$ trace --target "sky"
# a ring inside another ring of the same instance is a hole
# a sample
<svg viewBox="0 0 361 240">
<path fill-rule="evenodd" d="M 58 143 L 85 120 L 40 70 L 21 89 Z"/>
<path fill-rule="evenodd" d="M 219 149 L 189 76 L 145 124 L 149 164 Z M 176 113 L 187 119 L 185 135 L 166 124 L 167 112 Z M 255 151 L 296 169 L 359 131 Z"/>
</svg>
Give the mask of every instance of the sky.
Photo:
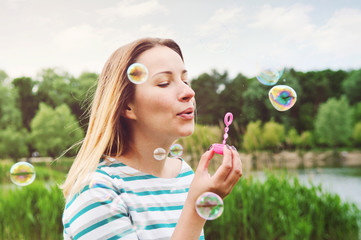
<svg viewBox="0 0 361 240">
<path fill-rule="evenodd" d="M 192 78 L 215 69 L 220 72 L 228 71 L 230 78 L 240 73 L 248 77 L 255 77 L 260 68 L 273 66 L 292 68 L 298 71 L 306 71 L 330 69 L 337 70 L 361 69 L 361 0 L 197 0 L 103 0 L 0 0 L 0 69 L 5 71 L 11 78 L 26 76 L 36 78 L 41 70 L 47 68 L 56 68 L 69 73 L 74 76 L 78 76 L 85 71 L 100 73 L 108 57 L 119 47 L 139 38 L 146 37 L 173 38 L 180 46 L 184 55 L 186 68 Z"/>
</svg>

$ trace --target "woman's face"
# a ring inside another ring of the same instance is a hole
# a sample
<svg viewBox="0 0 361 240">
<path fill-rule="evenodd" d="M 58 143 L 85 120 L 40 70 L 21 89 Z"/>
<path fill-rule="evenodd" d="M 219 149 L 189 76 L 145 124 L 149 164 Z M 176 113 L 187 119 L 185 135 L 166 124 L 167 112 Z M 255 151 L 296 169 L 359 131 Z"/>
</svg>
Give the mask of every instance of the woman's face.
<svg viewBox="0 0 361 240">
<path fill-rule="evenodd" d="M 164 46 L 157 46 L 142 53 L 138 58 L 136 62 L 143 64 L 148 68 L 149 74 L 146 82 L 135 86 L 135 100 L 129 104 L 131 110 L 127 110 L 128 114 L 128 118 L 133 119 L 133 126 L 145 134 L 156 137 L 166 137 L 174 139 L 192 134 L 194 129 L 194 97 L 195 93 L 188 84 L 187 73 L 183 62 L 181 58 L 176 52 L 169 48 Z"/>
</svg>

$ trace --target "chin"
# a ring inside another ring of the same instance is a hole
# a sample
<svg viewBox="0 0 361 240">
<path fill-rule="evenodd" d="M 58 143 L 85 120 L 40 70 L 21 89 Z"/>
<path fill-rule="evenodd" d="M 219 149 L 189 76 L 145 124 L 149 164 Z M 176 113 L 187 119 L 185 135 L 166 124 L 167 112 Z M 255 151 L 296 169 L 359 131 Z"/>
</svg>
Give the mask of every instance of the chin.
<svg viewBox="0 0 361 240">
<path fill-rule="evenodd" d="M 190 127 L 186 129 L 182 129 L 182 130 L 179 135 L 181 136 L 179 137 L 186 137 L 192 135 L 194 131 L 194 126 L 192 127 Z"/>
</svg>

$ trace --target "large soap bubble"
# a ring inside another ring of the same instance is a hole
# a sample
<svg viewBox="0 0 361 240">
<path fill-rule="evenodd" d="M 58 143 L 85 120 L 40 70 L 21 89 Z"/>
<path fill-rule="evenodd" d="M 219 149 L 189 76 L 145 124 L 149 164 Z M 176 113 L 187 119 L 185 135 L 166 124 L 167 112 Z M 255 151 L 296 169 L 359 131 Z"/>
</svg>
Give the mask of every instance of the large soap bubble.
<svg viewBox="0 0 361 240">
<path fill-rule="evenodd" d="M 148 76 L 148 70 L 146 66 L 140 63 L 135 63 L 131 65 L 130 65 L 127 71 L 127 75 L 129 80 L 133 83 L 135 84 L 139 84 L 143 83 L 147 80 Z"/>
<path fill-rule="evenodd" d="M 295 103 L 297 99 L 297 95 L 294 89 L 286 85 L 278 85 L 269 90 L 269 98 L 271 103 L 276 110 L 281 111 L 285 111 L 290 109 Z"/>
<path fill-rule="evenodd" d="M 19 186 L 25 186 L 30 184 L 35 180 L 36 174 L 33 165 L 27 162 L 18 162 L 11 167 L 10 172 L 10 178 L 13 183 Z"/>
<path fill-rule="evenodd" d="M 223 201 L 221 197 L 216 194 L 212 192 L 206 192 L 201 195 L 198 198 L 196 202 L 196 210 L 200 217 L 201 217 L 207 220 L 213 220 L 217 218 L 222 215 L 223 209 Z"/>
</svg>

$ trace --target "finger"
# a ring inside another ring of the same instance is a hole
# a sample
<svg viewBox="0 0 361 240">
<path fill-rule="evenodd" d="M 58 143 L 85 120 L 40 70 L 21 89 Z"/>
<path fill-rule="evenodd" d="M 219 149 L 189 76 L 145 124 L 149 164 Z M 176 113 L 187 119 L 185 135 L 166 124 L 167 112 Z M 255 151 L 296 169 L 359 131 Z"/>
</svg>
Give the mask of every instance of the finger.
<svg viewBox="0 0 361 240">
<path fill-rule="evenodd" d="M 223 148 L 223 159 L 222 163 L 214 175 L 214 179 L 215 177 L 216 181 L 220 181 L 224 182 L 227 177 L 232 169 L 233 165 L 232 160 L 232 153 L 230 149 L 225 145 Z"/>
<path fill-rule="evenodd" d="M 198 168 L 202 170 L 203 172 L 206 169 L 208 169 L 209 161 L 213 158 L 214 154 L 214 151 L 211 150 L 211 147 L 202 155 L 198 165 Z"/>
<path fill-rule="evenodd" d="M 233 161 L 233 168 L 227 179 L 227 183 L 233 188 L 233 187 L 238 181 L 242 175 L 242 163 L 238 152 L 232 145 L 233 149 L 230 151 L 232 151 Z"/>
</svg>

